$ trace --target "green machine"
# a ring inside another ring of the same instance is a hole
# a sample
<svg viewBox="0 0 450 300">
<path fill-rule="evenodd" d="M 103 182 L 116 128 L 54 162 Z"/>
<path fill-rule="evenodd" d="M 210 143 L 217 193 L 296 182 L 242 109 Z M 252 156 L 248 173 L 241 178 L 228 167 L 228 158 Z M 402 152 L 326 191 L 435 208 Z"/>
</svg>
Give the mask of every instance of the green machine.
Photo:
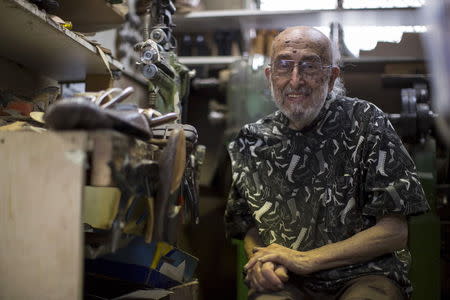
<svg viewBox="0 0 450 300">
<path fill-rule="evenodd" d="M 409 229 L 408 246 L 411 253 L 412 261 L 409 274 L 413 287 L 412 300 L 436 300 L 441 299 L 441 235 L 440 231 L 441 225 L 440 219 L 437 213 L 437 198 L 438 168 L 439 170 L 436 133 L 434 127 L 436 116 L 431 110 L 429 102 L 428 84 L 426 79 L 419 75 L 415 78 L 411 76 L 406 84 L 413 88 L 401 88 L 402 114 L 390 114 L 390 119 L 406 146 L 417 167 L 417 173 L 423 187 L 430 209 L 428 213 L 422 215 L 409 217 Z M 397 84 L 405 84 L 404 79 L 398 77 Z M 442 162 L 448 165 L 448 157 Z M 395 81 L 395 77 L 390 79 Z"/>
<path fill-rule="evenodd" d="M 178 57 L 175 52 L 176 46 L 176 40 L 172 34 L 172 30 L 175 25 L 172 22 L 172 16 L 176 10 L 172 0 L 153 0 L 147 2 L 143 37 L 144 41 L 135 45 L 135 50 L 139 52 L 141 60 L 137 63 L 140 67 L 143 75 L 149 80 L 148 84 L 149 96 L 149 107 L 153 108 L 162 113 L 174 112 L 176 113 L 187 112 L 180 107 L 185 103 L 189 94 L 190 80 L 194 75 L 187 67 L 178 61 Z"/>
<path fill-rule="evenodd" d="M 409 246 L 412 257 L 412 262 L 410 272 L 410 278 L 414 288 L 412 300 L 440 299 L 440 235 L 440 220 L 436 213 L 437 197 L 436 198 L 437 183 L 436 160 L 436 139 L 429 137 L 423 143 L 412 147 L 411 153 L 417 167 L 418 175 L 420 179 L 430 206 L 430 211 L 423 215 L 411 217 L 409 221 Z"/>
</svg>

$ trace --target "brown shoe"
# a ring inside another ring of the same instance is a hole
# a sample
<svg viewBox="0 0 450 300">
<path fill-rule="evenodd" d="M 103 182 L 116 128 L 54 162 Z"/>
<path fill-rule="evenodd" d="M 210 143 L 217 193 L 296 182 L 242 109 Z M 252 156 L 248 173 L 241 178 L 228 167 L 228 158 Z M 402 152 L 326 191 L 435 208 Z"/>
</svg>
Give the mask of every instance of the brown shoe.
<svg viewBox="0 0 450 300">
<path fill-rule="evenodd" d="M 155 225 L 153 239 L 157 241 L 162 241 L 167 240 L 167 230 L 169 222 L 170 201 L 170 197 L 180 186 L 183 177 L 186 164 L 186 141 L 183 129 L 181 125 L 180 125 L 172 130 L 166 145 L 163 150 L 159 162 L 159 188 L 157 192 L 155 204 Z"/>
</svg>

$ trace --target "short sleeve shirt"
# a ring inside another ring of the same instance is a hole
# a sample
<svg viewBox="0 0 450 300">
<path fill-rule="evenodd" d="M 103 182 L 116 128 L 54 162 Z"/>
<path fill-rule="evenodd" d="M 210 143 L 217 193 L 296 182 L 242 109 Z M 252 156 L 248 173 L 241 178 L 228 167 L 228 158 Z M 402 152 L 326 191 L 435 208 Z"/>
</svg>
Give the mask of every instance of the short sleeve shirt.
<svg viewBox="0 0 450 300">
<path fill-rule="evenodd" d="M 429 209 L 412 160 L 385 114 L 374 105 L 366 101 L 344 97 L 326 101 L 314 123 L 299 131 L 289 129 L 287 117 L 278 111 L 254 123 L 244 126 L 238 135 L 228 146 L 232 164 L 232 185 L 225 214 L 226 231 L 229 237 L 242 238 L 251 227 L 256 227 L 264 245 L 276 243 L 295 250 L 306 251 L 346 239 L 376 224 L 377 218 L 390 214 L 411 215 L 422 213 Z M 411 287 L 407 275 L 409 262 L 395 253 L 378 257 L 369 262 L 316 272 L 304 278 L 304 282 L 314 289 L 334 289 L 347 281 L 364 274 L 384 274 L 403 286 L 406 293 L 410 293 Z"/>
</svg>

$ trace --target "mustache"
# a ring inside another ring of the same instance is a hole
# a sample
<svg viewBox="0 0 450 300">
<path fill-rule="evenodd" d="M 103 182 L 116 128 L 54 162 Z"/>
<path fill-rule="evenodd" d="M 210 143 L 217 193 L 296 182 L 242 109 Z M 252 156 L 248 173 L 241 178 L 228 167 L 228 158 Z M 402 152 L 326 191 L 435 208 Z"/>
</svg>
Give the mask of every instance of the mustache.
<svg viewBox="0 0 450 300">
<path fill-rule="evenodd" d="M 312 90 L 310 88 L 303 86 L 297 89 L 294 89 L 289 86 L 286 86 L 283 90 L 283 95 L 286 96 L 289 94 L 293 93 L 308 96 L 312 93 Z"/>
</svg>

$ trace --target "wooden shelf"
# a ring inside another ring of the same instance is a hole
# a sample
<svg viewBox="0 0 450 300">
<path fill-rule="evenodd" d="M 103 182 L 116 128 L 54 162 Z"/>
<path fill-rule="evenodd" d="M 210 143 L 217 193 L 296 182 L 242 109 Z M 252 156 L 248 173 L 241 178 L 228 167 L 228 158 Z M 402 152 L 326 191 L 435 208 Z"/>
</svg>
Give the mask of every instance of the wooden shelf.
<svg viewBox="0 0 450 300">
<path fill-rule="evenodd" d="M 124 21 L 124 17 L 116 7 L 118 5 L 112 5 L 103 0 L 79 0 L 75 1 L 71 0 L 58 0 L 60 4 L 60 9 L 55 13 L 65 20 L 73 23 L 73 30 L 83 32 L 96 32 L 116 28 L 120 26 Z"/>
<path fill-rule="evenodd" d="M 318 26 L 329 26 L 331 22 L 338 22 L 343 25 L 348 26 L 402 26 L 425 25 L 418 8 L 381 8 L 379 9 L 358 9 L 324 10 L 271 11 L 249 10 L 234 10 L 204 11 L 194 12 L 183 15 L 175 15 L 174 21 L 177 26 L 174 32 L 208 32 L 217 30 L 248 29 L 279 29 L 297 25 Z"/>
<path fill-rule="evenodd" d="M 11 60 L 32 70 L 61 82 L 76 81 L 84 81 L 87 74 L 108 74 L 108 71 L 102 59 L 93 45 L 76 34 L 60 26 L 51 20 L 44 11 L 38 10 L 36 6 L 24 0 L 0 0 L 0 57 Z M 108 56 L 111 69 L 116 70 L 123 70 L 122 64 Z"/>
</svg>

